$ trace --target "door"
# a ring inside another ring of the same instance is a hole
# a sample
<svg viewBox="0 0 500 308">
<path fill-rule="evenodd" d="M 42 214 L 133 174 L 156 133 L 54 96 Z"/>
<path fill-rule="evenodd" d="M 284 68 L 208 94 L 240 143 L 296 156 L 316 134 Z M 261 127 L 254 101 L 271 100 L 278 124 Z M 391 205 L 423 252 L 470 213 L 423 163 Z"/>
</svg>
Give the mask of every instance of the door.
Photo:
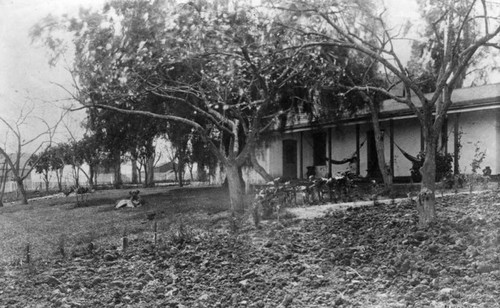
<svg viewBox="0 0 500 308">
<path fill-rule="evenodd" d="M 297 140 L 283 140 L 283 177 L 291 179 L 297 178 Z"/>
</svg>

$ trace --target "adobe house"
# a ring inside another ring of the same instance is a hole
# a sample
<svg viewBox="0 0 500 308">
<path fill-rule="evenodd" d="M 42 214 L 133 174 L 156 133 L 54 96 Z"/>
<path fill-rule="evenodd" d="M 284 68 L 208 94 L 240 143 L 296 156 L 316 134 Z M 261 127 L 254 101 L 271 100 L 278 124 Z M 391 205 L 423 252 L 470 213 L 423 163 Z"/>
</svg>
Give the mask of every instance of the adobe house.
<svg viewBox="0 0 500 308">
<path fill-rule="evenodd" d="M 374 138 L 370 115 L 366 110 L 359 112 L 354 116 L 334 122 L 328 122 L 313 126 L 303 117 L 286 126 L 285 131 L 273 133 L 259 150 L 257 155 L 261 164 L 273 177 L 306 178 L 307 168 L 314 169 L 316 176 L 325 176 L 350 169 L 361 177 L 377 178 L 378 169 Z M 471 173 L 471 163 L 476 152 L 485 152 L 486 156 L 481 164 L 481 168 L 490 167 L 494 176 L 500 173 L 500 158 L 498 154 L 500 143 L 500 83 L 453 90 L 452 104 L 442 130 L 439 142 L 445 152 L 452 154 L 454 161 L 454 172 Z M 381 125 L 383 130 L 386 162 L 390 165 L 395 181 L 409 181 L 412 164 L 403 154 L 403 152 L 415 156 L 422 150 L 424 145 L 419 122 L 407 106 L 392 100 L 383 101 L 380 115 Z M 261 177 L 252 170 L 246 170 L 246 176 L 251 184 L 263 182 Z M 328 161 L 337 162 L 331 165 Z M 355 156 L 359 160 L 351 160 Z"/>
</svg>

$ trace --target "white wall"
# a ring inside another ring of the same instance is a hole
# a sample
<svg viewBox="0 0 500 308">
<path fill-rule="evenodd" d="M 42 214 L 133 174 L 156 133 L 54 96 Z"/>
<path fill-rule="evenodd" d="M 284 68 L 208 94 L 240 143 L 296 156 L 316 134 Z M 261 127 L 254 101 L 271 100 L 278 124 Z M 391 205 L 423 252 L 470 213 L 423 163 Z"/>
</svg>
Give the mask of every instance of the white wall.
<svg viewBox="0 0 500 308">
<path fill-rule="evenodd" d="M 460 157 L 459 164 L 461 173 L 470 173 L 472 169 L 471 166 L 472 161 L 476 152 L 476 145 L 480 150 L 478 151 L 486 151 L 486 156 L 484 160 L 481 164 L 481 168 L 488 166 L 492 169 L 492 173 L 496 174 L 500 173 L 498 163 L 498 125 L 497 127 L 498 110 L 484 110 L 480 111 L 460 114 L 459 121 L 459 130 L 461 134 L 460 144 L 462 145 L 460 152 Z"/>
</svg>

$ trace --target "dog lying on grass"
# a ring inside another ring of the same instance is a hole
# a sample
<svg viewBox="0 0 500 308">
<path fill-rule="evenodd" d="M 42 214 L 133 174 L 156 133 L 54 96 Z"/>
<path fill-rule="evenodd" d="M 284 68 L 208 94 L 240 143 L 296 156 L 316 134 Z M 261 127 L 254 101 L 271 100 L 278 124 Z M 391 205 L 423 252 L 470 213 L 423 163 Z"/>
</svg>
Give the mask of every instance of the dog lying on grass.
<svg viewBox="0 0 500 308">
<path fill-rule="evenodd" d="M 139 190 L 129 191 L 129 198 L 127 199 L 122 199 L 117 202 L 115 206 L 116 209 L 127 207 L 133 208 L 138 207 L 144 205 L 145 201 L 139 196 L 140 191 Z"/>
</svg>

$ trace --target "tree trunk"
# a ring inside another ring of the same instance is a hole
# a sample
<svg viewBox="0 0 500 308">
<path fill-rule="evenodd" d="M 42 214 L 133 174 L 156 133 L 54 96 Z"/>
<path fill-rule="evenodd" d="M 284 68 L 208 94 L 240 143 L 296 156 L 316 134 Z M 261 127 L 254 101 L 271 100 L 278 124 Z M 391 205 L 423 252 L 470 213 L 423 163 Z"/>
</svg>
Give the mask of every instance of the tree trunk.
<svg viewBox="0 0 500 308">
<path fill-rule="evenodd" d="M 123 183 L 121 175 L 121 158 L 119 153 L 118 153 L 114 155 L 114 169 L 113 167 L 114 173 L 114 180 L 113 184 L 115 188 L 121 188 Z"/>
<path fill-rule="evenodd" d="M 63 168 L 55 170 L 56 176 L 58 187 L 59 192 L 63 191 L 62 184 Z"/>
<path fill-rule="evenodd" d="M 88 182 L 90 189 L 93 189 L 94 185 L 95 171 L 95 167 L 93 165 L 89 165 L 89 171 Z"/>
<path fill-rule="evenodd" d="M 178 181 L 179 185 L 179 187 L 183 187 L 183 172 L 184 166 L 180 161 L 177 168 L 178 174 L 176 177 Z"/>
<path fill-rule="evenodd" d="M 3 207 L 3 199 L 5 192 L 6 183 L 7 179 L 7 170 L 4 164 L 4 168 L 0 169 L 1 172 L 2 170 L 2 174 L 0 178 L 0 207 Z"/>
<path fill-rule="evenodd" d="M 48 194 L 49 190 L 49 183 L 48 174 L 45 174 L 44 177 L 45 186 L 45 190 Z"/>
<path fill-rule="evenodd" d="M 146 177 L 144 183 L 145 181 L 145 187 L 150 187 L 154 186 L 154 156 L 152 157 L 147 158 L 145 166 L 145 171 L 146 171 L 145 175 Z"/>
<path fill-rule="evenodd" d="M 189 169 L 190 175 L 190 179 L 192 183 L 194 181 L 193 172 L 194 165 L 193 163 L 189 163 L 188 167 Z"/>
<path fill-rule="evenodd" d="M 392 190 L 393 182 L 392 171 L 391 173 L 390 167 L 387 166 L 385 158 L 385 152 L 383 136 L 381 130 L 379 120 L 379 111 L 376 105 L 376 103 L 372 98 L 365 94 L 364 97 L 365 101 L 369 104 L 372 119 L 372 123 L 374 131 L 375 144 L 376 148 L 378 164 L 379 169 L 381 173 L 384 184 L 387 190 Z"/>
<path fill-rule="evenodd" d="M 385 152 L 383 136 L 381 133 L 379 125 L 373 125 L 378 127 L 374 130 L 376 151 L 377 153 L 378 166 L 381 173 L 384 184 L 387 190 L 392 190 L 393 183 L 393 179 L 390 168 L 386 163 L 385 156 Z"/>
<path fill-rule="evenodd" d="M 225 166 L 226 173 L 228 184 L 230 203 L 231 214 L 233 219 L 232 226 L 233 231 L 237 230 L 241 222 L 245 210 L 244 193 L 244 185 L 241 180 L 241 175 L 239 166 L 231 163 Z"/>
<path fill-rule="evenodd" d="M 19 191 L 21 195 L 21 203 L 24 204 L 28 204 L 27 195 L 24 185 L 23 180 L 21 179 L 17 179 L 16 181 L 18 188 Z"/>
<path fill-rule="evenodd" d="M 269 182 L 273 180 L 273 178 L 259 163 L 256 157 L 256 155 L 254 151 L 250 151 L 250 159 L 253 167 L 256 172 L 260 175 L 261 175 L 263 179 L 267 182 Z"/>
<path fill-rule="evenodd" d="M 134 159 L 131 160 L 132 170 L 132 179 L 131 177 L 132 184 L 138 184 L 138 176 L 137 165 L 137 161 Z"/>
<path fill-rule="evenodd" d="M 202 182 L 206 182 L 207 180 L 207 173 L 204 165 L 200 163 L 197 167 L 197 177 L 198 181 Z"/>
<path fill-rule="evenodd" d="M 435 201 L 435 187 L 436 163 L 435 159 L 436 155 L 436 139 L 430 136 L 425 139 L 425 160 L 420 170 L 422 177 L 421 190 L 418 197 L 417 204 L 417 209 L 419 217 L 419 226 L 425 226 L 436 220 Z"/>
<path fill-rule="evenodd" d="M 142 184 L 143 180 L 142 182 L 142 169 L 143 167 L 142 162 L 138 167 L 137 165 L 138 177 L 138 184 Z"/>
<path fill-rule="evenodd" d="M 172 165 L 173 166 L 174 176 L 174 181 L 177 182 L 178 180 L 178 167 L 177 169 L 176 165 L 174 161 Z"/>
</svg>

